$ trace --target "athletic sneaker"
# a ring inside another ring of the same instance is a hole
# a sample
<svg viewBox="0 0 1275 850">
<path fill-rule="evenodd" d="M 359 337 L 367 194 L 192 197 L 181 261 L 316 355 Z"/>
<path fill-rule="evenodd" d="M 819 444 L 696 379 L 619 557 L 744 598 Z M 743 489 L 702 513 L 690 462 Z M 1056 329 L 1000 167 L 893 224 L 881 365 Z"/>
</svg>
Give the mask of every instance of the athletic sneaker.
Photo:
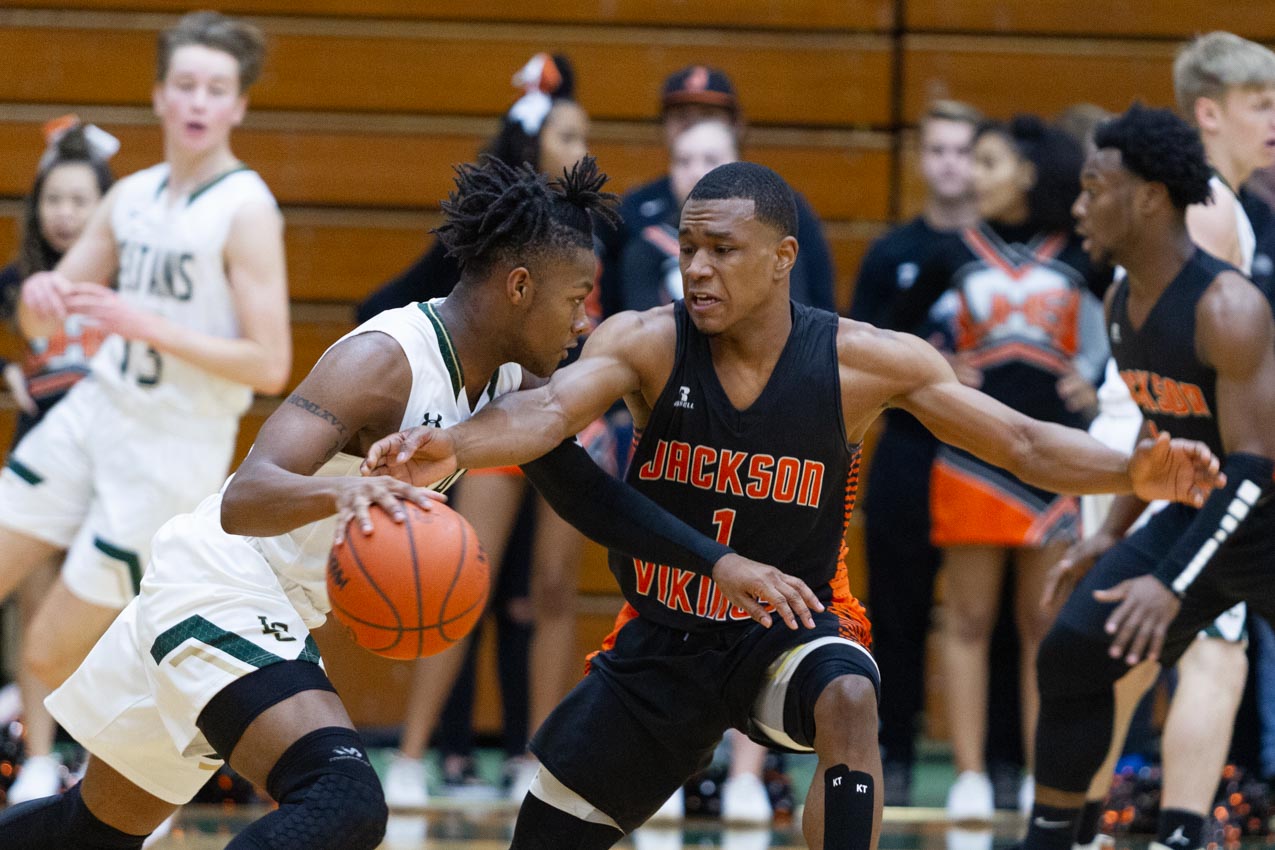
<svg viewBox="0 0 1275 850">
<path fill-rule="evenodd" d="M 62 775 L 61 764 L 54 755 L 29 756 L 21 765 L 16 780 L 10 788 L 7 797 L 8 804 L 13 805 L 58 794 L 62 787 Z"/>
<path fill-rule="evenodd" d="M 488 783 L 478 775 L 474 761 L 471 757 L 460 755 L 449 755 L 443 758 L 441 769 L 441 786 L 438 790 L 438 796 L 456 799 L 479 800 L 496 800 L 502 795 L 500 789 Z"/>
<path fill-rule="evenodd" d="M 528 756 L 507 758 L 505 762 L 502 773 L 506 796 L 512 802 L 521 803 L 525 798 L 540 767 L 540 763 L 536 758 Z"/>
<path fill-rule="evenodd" d="M 948 820 L 954 822 L 977 821 L 991 821 L 994 811 L 993 789 L 987 774 L 974 771 L 965 771 L 959 774 L 948 792 L 946 809 Z"/>
<path fill-rule="evenodd" d="M 1079 844 L 1073 845 L 1073 850 L 1111 850 L 1115 845 L 1115 841 L 1112 836 L 1102 833 L 1098 833 L 1092 842 L 1085 844 Z"/>
<path fill-rule="evenodd" d="M 1034 802 L 1034 794 L 1035 788 L 1034 779 L 1031 775 L 1027 775 L 1023 779 L 1019 789 L 1018 802 L 1018 808 L 1021 814 L 1025 816 L 1030 815 Z"/>
<path fill-rule="evenodd" d="M 683 820 L 685 816 L 685 802 L 684 789 L 679 787 L 651 817 L 648 821 L 657 823 Z"/>
<path fill-rule="evenodd" d="M 773 817 L 773 811 L 767 790 L 759 777 L 749 772 L 728 778 L 722 787 L 721 817 L 722 821 L 729 824 L 769 824 Z"/>
<path fill-rule="evenodd" d="M 411 808 L 425 806 L 428 802 L 426 767 L 423 761 L 406 757 L 400 753 L 395 753 L 388 766 L 384 780 L 384 790 L 387 805 L 392 808 Z"/>
</svg>

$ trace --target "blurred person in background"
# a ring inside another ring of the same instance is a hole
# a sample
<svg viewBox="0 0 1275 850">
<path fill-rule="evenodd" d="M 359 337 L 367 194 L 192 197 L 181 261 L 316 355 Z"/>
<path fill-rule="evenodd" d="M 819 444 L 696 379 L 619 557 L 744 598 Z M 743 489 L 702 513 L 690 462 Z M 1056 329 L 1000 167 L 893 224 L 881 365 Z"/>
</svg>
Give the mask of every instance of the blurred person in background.
<svg viewBox="0 0 1275 850">
<path fill-rule="evenodd" d="M 114 181 L 107 161 L 118 149 L 118 140 L 95 126 L 82 124 L 75 116 L 64 116 L 45 125 L 47 146 L 38 165 L 35 181 L 24 203 L 19 258 L 0 271 L 0 303 L 7 321 L 15 320 L 22 281 L 37 273 L 51 271 L 85 228 L 91 214 Z M 100 328 L 72 314 L 48 337 L 25 338 L 25 362 L 4 364 L 4 378 L 19 408 L 13 443 L 14 447 L 89 369 L 89 362 L 106 336 Z M 8 798 L 13 803 L 44 795 L 50 777 L 60 778 L 60 768 L 52 756 L 56 726 L 42 703 L 29 699 L 23 707 L 24 745 L 30 771 L 22 768 Z M 41 602 L 56 580 L 58 560 L 54 555 L 33 570 L 17 591 L 18 626 L 31 622 Z M 16 685 L 6 690 L 6 703 L 17 707 L 21 687 L 44 692 L 25 667 L 19 665 Z M 8 726 L 11 710 L 0 712 L 0 729 Z"/>
<path fill-rule="evenodd" d="M 957 374 L 961 381 L 1034 418 L 1076 427 L 1086 427 L 1096 408 L 1095 386 L 1109 357 L 1100 304 L 1090 289 L 1102 290 L 1102 272 L 1093 268 L 1073 231 L 1069 205 L 1077 193 L 1082 150 L 1070 137 L 1032 116 L 1019 116 L 1007 124 L 986 123 L 976 131 L 972 185 L 981 222 L 934 255 L 921 270 L 913 287 L 898 301 L 891 323 L 895 328 L 914 328 L 935 310 L 951 317 Z M 941 447 L 931 475 L 931 541 L 943 550 L 945 592 L 943 604 L 943 658 L 957 779 L 948 794 L 947 813 L 953 821 L 987 821 L 995 804 L 984 758 L 987 723 L 989 645 L 1008 564 L 1012 562 L 1020 649 L 1021 718 L 1025 753 L 1030 754 L 1038 707 L 1035 670 L 1035 652 L 1052 619 L 1039 605 L 1046 573 L 1080 533 L 1076 499 L 1039 489 L 960 450 Z M 1032 788 L 1029 778 L 1022 783 L 1020 806 L 1030 807 Z"/>
<path fill-rule="evenodd" d="M 138 590 L 155 531 L 172 515 L 194 506 L 222 483 L 234 451 L 239 420 L 255 393 L 279 394 L 290 376 L 291 348 L 282 216 L 266 183 L 231 151 L 231 135 L 246 115 L 249 91 L 264 62 L 264 36 L 252 25 L 211 12 L 189 14 L 160 34 L 152 104 L 162 128 L 165 161 L 116 182 L 99 203 L 81 233 L 52 271 L 39 271 L 23 281 L 17 321 L 27 338 L 47 337 L 65 328 L 68 315 L 79 315 L 109 336 L 91 361 L 90 372 L 14 447 L 0 482 L 0 599 L 51 558 L 62 558 L 62 570 L 26 630 L 22 700 L 31 707 L 69 675 Z M 22 790 L 45 796 L 56 792 L 60 780 L 52 761 L 27 762 Z"/>
</svg>

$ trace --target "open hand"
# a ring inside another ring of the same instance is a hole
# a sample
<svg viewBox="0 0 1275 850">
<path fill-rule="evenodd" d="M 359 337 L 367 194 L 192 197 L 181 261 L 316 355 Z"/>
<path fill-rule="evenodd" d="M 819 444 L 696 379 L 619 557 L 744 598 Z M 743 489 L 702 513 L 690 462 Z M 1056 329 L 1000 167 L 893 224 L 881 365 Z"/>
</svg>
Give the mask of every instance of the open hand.
<svg viewBox="0 0 1275 850">
<path fill-rule="evenodd" d="M 1202 506 L 1212 489 L 1225 485 L 1225 476 L 1220 473 L 1220 461 L 1205 444 L 1196 441 L 1170 438 L 1168 433 L 1163 431 L 1154 437 L 1140 440 L 1128 464 L 1129 475 L 1132 480 L 1135 494 L 1146 501 L 1167 500 L 1180 502 L 1196 507 Z"/>
<path fill-rule="evenodd" d="M 370 516 L 371 505 L 378 505 L 397 523 L 405 521 L 405 512 L 402 501 L 410 501 L 427 511 L 432 510 L 433 502 L 446 502 L 446 497 L 439 493 L 419 488 L 394 478 L 380 476 L 369 478 L 343 478 L 345 486 L 337 499 L 337 523 L 334 544 L 343 542 L 348 525 L 354 520 L 365 536 L 372 533 L 373 527 Z"/>
<path fill-rule="evenodd" d="M 1168 587 L 1153 575 L 1144 575 L 1133 579 L 1126 580 L 1109 589 L 1094 591 L 1094 597 L 1098 602 L 1120 603 L 1107 619 L 1105 626 L 1107 633 L 1114 636 L 1109 652 L 1110 656 L 1117 659 L 1123 656 L 1127 665 L 1134 666 L 1144 659 L 1159 660 L 1168 628 L 1180 609 L 1180 601 Z"/>
<path fill-rule="evenodd" d="M 1098 409 L 1098 401 L 1097 390 L 1094 384 L 1074 369 L 1060 377 L 1056 384 L 1056 389 L 1068 411 L 1075 413 L 1095 414 Z"/>
<path fill-rule="evenodd" d="M 1101 530 L 1092 536 L 1072 544 L 1056 564 L 1052 566 L 1047 574 L 1040 604 L 1042 609 L 1050 610 L 1064 602 L 1081 579 L 1089 572 L 1096 560 L 1115 544 L 1116 540 L 1107 532 Z"/>
<path fill-rule="evenodd" d="M 66 312 L 79 314 L 91 319 L 107 333 L 116 334 L 130 340 L 151 341 L 157 316 L 134 307 L 113 290 L 96 284 L 72 284 L 65 296 Z"/>
<path fill-rule="evenodd" d="M 65 303 L 65 297 L 73 285 L 63 276 L 54 272 L 39 272 L 27 278 L 21 285 L 21 300 L 34 318 L 41 322 L 63 322 L 69 312 Z"/>
<path fill-rule="evenodd" d="M 791 630 L 799 628 L 798 621 L 807 628 L 813 628 L 815 624 L 810 612 L 823 610 L 824 606 L 805 582 L 774 567 L 759 563 L 733 553 L 718 559 L 712 570 L 712 580 L 732 604 L 746 610 L 752 618 L 768 629 L 773 621 L 763 603 L 769 603 Z"/>
<path fill-rule="evenodd" d="M 419 487 L 426 487 L 442 480 L 457 470 L 458 466 L 454 451 L 454 442 L 447 430 L 429 426 L 416 426 L 385 437 L 373 444 L 360 467 L 364 476 L 391 476 Z"/>
</svg>

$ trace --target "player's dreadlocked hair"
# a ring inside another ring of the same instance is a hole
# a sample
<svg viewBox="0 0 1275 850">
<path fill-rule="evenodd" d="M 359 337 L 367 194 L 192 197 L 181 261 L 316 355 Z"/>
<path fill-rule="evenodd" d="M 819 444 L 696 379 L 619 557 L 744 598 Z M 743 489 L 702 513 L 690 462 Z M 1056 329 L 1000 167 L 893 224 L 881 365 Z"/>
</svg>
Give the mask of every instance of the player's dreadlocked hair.
<svg viewBox="0 0 1275 850">
<path fill-rule="evenodd" d="M 1098 149 L 1111 148 L 1120 151 L 1123 166 L 1142 180 L 1161 183 L 1165 186 L 1175 207 L 1182 210 L 1193 204 L 1209 202 L 1212 198 L 1209 183 L 1211 173 L 1202 143 L 1196 131 L 1170 110 L 1149 108 L 1135 103 L 1126 113 L 1099 125 L 1095 133 L 1095 144 Z"/>
<path fill-rule="evenodd" d="M 447 221 L 434 231 L 468 277 L 483 277 L 498 263 L 525 265 L 547 251 L 593 247 L 593 228 L 596 217 L 613 224 L 620 220 L 614 209 L 616 195 L 601 190 L 608 177 L 598 169 L 595 158 L 586 156 L 561 177 L 551 181 L 525 163 L 516 167 L 486 155 L 478 165 L 463 164 L 456 167 L 455 189 L 441 205 Z"/>
</svg>

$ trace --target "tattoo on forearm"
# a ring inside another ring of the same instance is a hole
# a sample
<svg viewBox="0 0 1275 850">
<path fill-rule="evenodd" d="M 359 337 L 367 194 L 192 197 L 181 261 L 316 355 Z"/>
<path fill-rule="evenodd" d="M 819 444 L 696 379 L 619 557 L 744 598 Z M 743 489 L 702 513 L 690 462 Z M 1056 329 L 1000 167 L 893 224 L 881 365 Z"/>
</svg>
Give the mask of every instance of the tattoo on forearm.
<svg viewBox="0 0 1275 850">
<path fill-rule="evenodd" d="M 347 434 L 348 430 L 335 414 L 323 407 L 293 392 L 288 398 L 287 402 L 302 409 L 311 414 L 327 422 L 337 429 L 338 433 L 343 436 Z"/>
</svg>

